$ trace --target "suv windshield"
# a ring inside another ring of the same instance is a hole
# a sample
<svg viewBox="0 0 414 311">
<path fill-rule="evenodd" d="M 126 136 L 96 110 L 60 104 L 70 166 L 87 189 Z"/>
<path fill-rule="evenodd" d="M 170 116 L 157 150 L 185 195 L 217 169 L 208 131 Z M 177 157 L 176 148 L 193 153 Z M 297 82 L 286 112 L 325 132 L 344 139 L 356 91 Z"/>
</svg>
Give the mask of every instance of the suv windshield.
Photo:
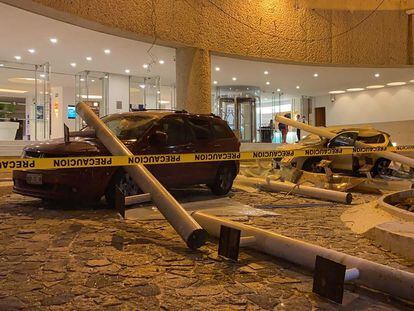
<svg viewBox="0 0 414 311">
<path fill-rule="evenodd" d="M 110 115 L 102 118 L 102 120 L 108 127 L 119 139 L 123 140 L 136 139 L 141 137 L 144 133 L 150 126 L 155 118 L 150 116 L 134 115 Z M 92 128 L 88 127 L 83 130 L 89 130 Z"/>
</svg>

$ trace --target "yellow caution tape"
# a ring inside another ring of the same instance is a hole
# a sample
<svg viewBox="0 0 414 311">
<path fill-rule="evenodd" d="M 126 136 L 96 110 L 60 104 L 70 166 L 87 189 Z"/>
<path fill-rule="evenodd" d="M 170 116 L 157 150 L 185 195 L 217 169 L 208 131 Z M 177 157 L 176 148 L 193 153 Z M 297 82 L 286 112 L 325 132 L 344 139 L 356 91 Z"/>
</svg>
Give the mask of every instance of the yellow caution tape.
<svg viewBox="0 0 414 311">
<path fill-rule="evenodd" d="M 324 149 L 312 148 L 297 150 L 292 149 L 257 151 L 210 153 L 163 154 L 126 156 L 76 157 L 42 158 L 0 158 L 0 172 L 4 172 L 16 170 L 34 170 L 80 168 L 102 167 L 113 166 L 126 166 L 140 164 L 146 165 L 201 162 L 254 160 L 255 159 L 279 159 L 287 157 L 304 157 L 327 156 L 349 155 L 356 154 L 368 154 L 384 152 L 395 152 L 414 151 L 414 145 L 404 145 L 400 146 L 360 148 L 356 147 L 334 148 L 328 148 Z"/>
</svg>

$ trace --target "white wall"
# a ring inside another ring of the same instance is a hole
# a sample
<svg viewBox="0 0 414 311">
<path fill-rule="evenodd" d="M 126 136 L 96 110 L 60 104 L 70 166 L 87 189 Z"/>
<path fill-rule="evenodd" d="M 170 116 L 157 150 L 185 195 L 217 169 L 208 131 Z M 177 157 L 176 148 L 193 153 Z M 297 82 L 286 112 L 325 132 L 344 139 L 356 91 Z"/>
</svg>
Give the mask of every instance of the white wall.
<svg viewBox="0 0 414 311">
<path fill-rule="evenodd" d="M 410 144 L 414 143 L 414 136 L 412 136 L 414 129 L 414 85 L 406 85 L 404 86 L 383 88 L 381 89 L 350 93 L 341 94 L 335 96 L 335 101 L 331 103 L 331 96 L 329 95 L 314 98 L 315 107 L 326 107 L 326 122 L 327 126 L 343 125 L 370 125 L 379 130 L 389 133 L 393 142 L 400 144 Z M 314 119 L 314 111 L 311 118 Z M 310 120 L 313 125 L 314 120 Z"/>
<path fill-rule="evenodd" d="M 123 112 L 129 112 L 129 77 L 121 75 L 109 74 L 109 80 L 108 84 L 109 88 L 108 93 L 108 114 Z M 122 101 L 122 109 L 117 109 L 117 101 Z"/>
<path fill-rule="evenodd" d="M 372 123 L 394 122 L 397 121 L 414 120 L 414 85 L 407 85 L 405 86 L 384 88 L 375 90 L 370 90 L 358 92 L 335 95 L 336 100 L 332 103 L 330 95 L 319 97 L 315 97 L 315 107 L 326 107 L 326 116 L 327 126 Z"/>
</svg>

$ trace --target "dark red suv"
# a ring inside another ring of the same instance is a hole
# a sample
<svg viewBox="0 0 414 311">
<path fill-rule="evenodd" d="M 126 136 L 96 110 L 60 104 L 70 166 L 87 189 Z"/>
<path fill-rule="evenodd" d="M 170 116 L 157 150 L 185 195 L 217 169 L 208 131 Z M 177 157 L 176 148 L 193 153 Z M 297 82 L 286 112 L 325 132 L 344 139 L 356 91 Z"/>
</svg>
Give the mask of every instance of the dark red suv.
<svg viewBox="0 0 414 311">
<path fill-rule="evenodd" d="M 230 152 L 239 151 L 240 143 L 225 121 L 215 115 L 198 115 L 185 112 L 145 111 L 133 112 L 109 115 L 102 119 L 111 130 L 134 154 L 168 154 Z M 14 185 L 14 192 L 24 195 L 46 199 L 57 200 L 97 201 L 104 195 L 110 204 L 114 199 L 114 190 L 117 185 L 127 195 L 137 194 L 141 191 L 121 167 L 103 167 L 97 168 L 43 170 L 27 171 L 14 171 L 13 175 Z M 207 184 L 214 194 L 221 195 L 228 193 L 239 170 L 239 161 L 223 161 L 221 162 L 208 162 L 150 165 L 146 166 L 162 184 L 168 188 L 182 187 L 199 184 Z M 25 147 L 23 156 L 27 158 L 56 157 L 97 156 L 110 155 L 109 151 L 95 137 L 73 137 L 68 144 L 62 139 L 40 142 Z M 85 127 L 84 132 L 89 130 Z"/>
</svg>

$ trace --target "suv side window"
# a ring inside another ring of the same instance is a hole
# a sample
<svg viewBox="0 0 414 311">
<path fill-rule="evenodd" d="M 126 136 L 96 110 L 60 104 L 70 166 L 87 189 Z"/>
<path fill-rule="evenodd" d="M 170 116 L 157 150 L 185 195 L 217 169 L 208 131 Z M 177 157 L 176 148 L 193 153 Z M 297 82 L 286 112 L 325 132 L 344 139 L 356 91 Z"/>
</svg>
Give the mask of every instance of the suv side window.
<svg viewBox="0 0 414 311">
<path fill-rule="evenodd" d="M 383 143 L 385 142 L 385 138 L 383 134 L 378 134 L 380 135 L 377 135 L 369 137 L 358 137 L 357 140 L 367 144 L 378 144 Z"/>
<path fill-rule="evenodd" d="M 213 122 L 213 127 L 215 135 L 216 138 L 219 139 L 231 138 L 235 135 L 233 133 L 227 124 L 228 123 L 220 122 Z"/>
<path fill-rule="evenodd" d="M 354 146 L 355 142 L 357 138 L 358 134 L 357 132 L 345 132 L 333 138 L 329 143 L 329 147 L 331 148 L 335 147 Z"/>
<path fill-rule="evenodd" d="M 198 140 L 207 140 L 211 139 L 212 135 L 211 134 L 211 130 L 210 123 L 208 119 L 193 117 L 189 117 L 188 120 L 190 126 L 194 133 L 195 138 Z"/>
<path fill-rule="evenodd" d="M 167 146 L 181 145 L 189 143 L 191 139 L 190 134 L 187 129 L 186 125 L 183 119 L 179 117 L 173 118 L 165 118 L 160 121 L 160 130 L 167 134 Z"/>
</svg>

